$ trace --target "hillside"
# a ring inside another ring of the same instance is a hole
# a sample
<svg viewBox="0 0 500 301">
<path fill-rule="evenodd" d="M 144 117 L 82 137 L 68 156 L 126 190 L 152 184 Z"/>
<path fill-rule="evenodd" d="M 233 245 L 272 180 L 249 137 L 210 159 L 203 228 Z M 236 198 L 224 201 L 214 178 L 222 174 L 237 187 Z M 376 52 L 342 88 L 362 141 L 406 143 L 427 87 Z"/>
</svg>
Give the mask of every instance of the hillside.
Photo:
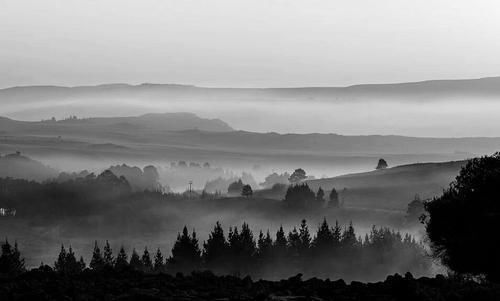
<svg viewBox="0 0 500 301">
<path fill-rule="evenodd" d="M 401 210 L 405 210 L 408 203 L 414 198 L 415 194 L 419 194 L 422 199 L 426 199 L 439 195 L 449 184 L 457 176 L 460 169 L 467 161 L 453 161 L 455 162 L 433 163 L 424 163 L 399 166 L 382 170 L 375 170 L 370 172 L 351 174 L 325 179 L 313 180 L 308 182 L 312 189 L 316 190 L 320 187 L 328 191 L 334 188 L 341 193 L 346 206 L 378 209 L 380 208 Z M 346 191 L 342 192 L 345 187 Z"/>
</svg>

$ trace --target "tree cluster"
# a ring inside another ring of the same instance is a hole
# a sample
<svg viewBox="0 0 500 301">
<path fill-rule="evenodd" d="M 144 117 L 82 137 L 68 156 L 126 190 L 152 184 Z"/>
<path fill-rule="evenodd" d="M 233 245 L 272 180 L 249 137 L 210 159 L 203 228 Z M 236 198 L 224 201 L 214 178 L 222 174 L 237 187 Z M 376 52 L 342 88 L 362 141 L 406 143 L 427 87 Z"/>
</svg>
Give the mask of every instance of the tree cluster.
<svg viewBox="0 0 500 301">
<path fill-rule="evenodd" d="M 404 235 L 386 228 L 374 228 L 363 238 L 357 237 L 352 223 L 342 228 L 337 221 L 332 228 L 325 219 L 318 227 L 315 233 L 311 233 L 305 220 L 287 233 L 280 227 L 274 236 L 268 231 L 261 231 L 255 237 L 249 225 L 244 222 L 241 227 L 230 227 L 227 237 L 221 225 L 218 221 L 201 247 L 195 231 L 189 232 L 186 227 L 179 233 L 171 251 L 171 255 L 166 260 L 158 248 L 153 257 L 145 247 L 141 257 L 134 248 L 130 260 L 122 246 L 115 258 L 107 241 L 102 252 L 96 241 L 89 268 L 93 270 L 115 269 L 119 271 L 136 270 L 147 272 L 187 273 L 198 270 L 210 270 L 218 274 L 247 275 L 276 279 L 299 273 L 312 276 L 331 277 L 366 277 L 372 274 L 403 272 L 411 271 L 418 274 L 426 271 L 429 263 L 424 256 L 424 247 L 408 234 Z M 85 267 L 82 257 L 78 262 L 71 248 L 67 252 L 63 246 L 54 267 L 56 271 L 63 273 L 78 273 Z"/>
<path fill-rule="evenodd" d="M 13 276 L 17 275 L 25 271 L 24 260 L 21 256 L 18 247 L 17 242 L 12 246 L 6 239 L 5 242 L 1 244 L 0 267 L 0 274 L 8 275 Z"/>
</svg>

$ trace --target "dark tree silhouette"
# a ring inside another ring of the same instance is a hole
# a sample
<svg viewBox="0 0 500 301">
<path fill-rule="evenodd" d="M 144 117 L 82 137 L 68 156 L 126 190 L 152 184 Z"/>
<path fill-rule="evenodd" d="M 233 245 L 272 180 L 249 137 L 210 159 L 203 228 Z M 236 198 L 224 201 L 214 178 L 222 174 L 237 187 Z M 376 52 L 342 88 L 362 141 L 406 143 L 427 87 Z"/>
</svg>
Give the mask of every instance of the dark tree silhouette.
<svg viewBox="0 0 500 301">
<path fill-rule="evenodd" d="M 258 249 L 257 247 L 257 252 L 258 256 L 261 260 L 264 259 L 270 259 L 273 248 L 273 241 L 268 230 L 265 235 L 261 230 L 259 233 L 259 237 L 257 243 Z"/>
<path fill-rule="evenodd" d="M 189 235 L 186 225 L 183 229 L 182 235 L 179 233 L 176 241 L 172 249 L 172 255 L 169 259 L 169 264 L 173 270 L 182 272 L 193 271 L 198 269 L 201 262 L 201 252 L 199 248 L 198 241 L 196 237 L 196 233 L 193 229 L 192 235 Z"/>
<path fill-rule="evenodd" d="M 229 229 L 228 239 L 229 247 L 229 256 L 233 264 L 233 268 L 243 273 L 247 273 L 251 266 L 253 262 L 253 257 L 256 252 L 256 243 L 254 239 L 252 231 L 250 229 L 248 224 L 243 223 L 241 229 L 241 234 L 236 227 Z"/>
<path fill-rule="evenodd" d="M 426 229 L 434 256 L 441 259 L 443 263 L 457 273 L 479 276 L 483 275 L 493 281 L 500 281 L 500 244 L 497 239 L 500 226 L 500 192 L 499 188 L 500 178 L 500 152 L 493 155 L 469 160 L 465 166 L 460 170 L 459 174 L 442 195 L 425 204 L 425 208 L 428 212 L 425 220 Z"/>
<path fill-rule="evenodd" d="M 21 256 L 18 247 L 17 242 L 14 243 L 14 247 L 11 246 L 7 239 L 1 246 L 0 265 L 0 274 L 4 274 L 12 276 L 15 276 L 25 271 L 24 260 Z"/>
<path fill-rule="evenodd" d="M 339 196 L 335 188 L 332 188 L 332 189 L 329 195 L 329 201 L 328 206 L 333 208 L 337 208 L 340 207 Z"/>
<path fill-rule="evenodd" d="M 154 265 L 153 267 L 154 271 L 159 272 L 163 271 L 164 269 L 164 265 L 165 265 L 163 256 L 160 249 L 158 248 L 155 255 L 154 260 Z"/>
<path fill-rule="evenodd" d="M 289 207 L 296 208 L 305 208 L 307 207 L 316 200 L 316 194 L 311 190 L 307 184 L 300 184 L 294 185 L 289 187 L 286 192 L 284 201 Z"/>
<path fill-rule="evenodd" d="M 252 196 L 253 195 L 253 191 L 251 186 L 247 184 L 243 186 L 242 189 L 241 195 L 247 197 L 247 198 Z"/>
<path fill-rule="evenodd" d="M 308 178 L 307 177 L 306 172 L 302 168 L 298 168 L 290 175 L 289 179 L 288 179 L 291 184 L 297 184 Z"/>
<path fill-rule="evenodd" d="M 133 249 L 129 264 L 130 268 L 137 271 L 142 271 L 143 269 L 143 263 L 141 259 L 135 249 Z"/>
<path fill-rule="evenodd" d="M 224 235 L 224 232 L 220 223 L 217 221 L 215 226 L 209 235 L 208 240 L 204 244 L 203 259 L 207 266 L 213 269 L 218 268 L 225 268 L 224 266 L 227 261 L 227 258 L 229 246 Z"/>
<path fill-rule="evenodd" d="M 284 258 L 286 255 L 287 248 L 288 242 L 284 231 L 282 226 L 281 225 L 276 234 L 276 239 L 273 246 L 274 254 L 276 257 L 280 258 Z"/>
<path fill-rule="evenodd" d="M 420 199 L 420 195 L 416 194 L 413 201 L 408 204 L 407 212 L 406 214 L 406 218 L 408 222 L 418 222 L 423 216 L 425 212 L 424 202 Z"/>
<path fill-rule="evenodd" d="M 325 199 L 324 198 L 325 194 L 322 188 L 320 186 L 316 194 L 316 205 L 319 207 L 323 207 L 324 203 L 325 203 Z"/>
<path fill-rule="evenodd" d="M 150 255 L 147 249 L 147 247 L 145 247 L 143 254 L 141 259 L 144 271 L 151 271 L 153 268 L 153 263 L 151 259 Z"/>
<path fill-rule="evenodd" d="M 115 261 L 115 268 L 119 270 L 121 270 L 125 269 L 129 266 L 128 261 L 128 257 L 123 246 L 121 246 L 118 254 Z"/>
<path fill-rule="evenodd" d="M 104 249 L 103 256 L 103 260 L 104 266 L 109 267 L 113 267 L 114 265 L 114 260 L 111 247 L 110 246 L 108 241 L 106 239 L 106 243 Z"/>
<path fill-rule="evenodd" d="M 69 248 L 67 252 L 62 244 L 60 254 L 59 252 L 58 258 L 54 265 L 54 271 L 64 274 L 75 274 L 81 272 L 85 268 L 85 264 L 82 256 L 78 262 L 77 260 L 71 246 Z"/>
<path fill-rule="evenodd" d="M 95 243 L 91 261 L 89 266 L 90 266 L 91 269 L 96 270 L 100 270 L 104 268 L 104 260 L 99 247 L 97 243 L 97 241 L 95 241 Z"/>
<path fill-rule="evenodd" d="M 335 244 L 335 240 L 333 232 L 326 220 L 326 218 L 325 217 L 323 221 L 319 226 L 317 231 L 316 236 L 312 242 L 312 246 L 315 252 L 316 251 L 327 251 L 327 252 L 332 250 Z"/>
<path fill-rule="evenodd" d="M 240 195 L 244 186 L 244 185 L 241 179 L 239 179 L 239 180 L 232 183 L 228 186 L 228 193 L 234 195 Z"/>
<path fill-rule="evenodd" d="M 377 171 L 379 169 L 386 169 L 388 166 L 387 161 L 386 163 L 385 159 L 381 158 L 381 160 L 380 158 L 376 167 Z"/>
</svg>

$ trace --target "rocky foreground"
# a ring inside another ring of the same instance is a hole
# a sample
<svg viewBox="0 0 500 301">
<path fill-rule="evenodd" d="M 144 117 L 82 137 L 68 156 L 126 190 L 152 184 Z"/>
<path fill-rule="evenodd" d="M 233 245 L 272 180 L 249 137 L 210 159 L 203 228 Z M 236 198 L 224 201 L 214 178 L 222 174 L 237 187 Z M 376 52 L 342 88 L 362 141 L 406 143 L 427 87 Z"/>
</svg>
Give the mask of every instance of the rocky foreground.
<svg viewBox="0 0 500 301">
<path fill-rule="evenodd" d="M 50 270 L 36 269 L 13 278 L 9 277 L 0 278 L 0 300 L 373 300 L 500 300 L 500 285 L 492 284 L 483 284 L 438 276 L 434 278 L 424 278 L 414 279 L 409 273 L 404 276 L 398 275 L 388 276 L 384 282 L 370 283 L 352 282 L 348 284 L 341 280 L 332 281 L 316 279 L 302 280 L 300 275 L 279 281 L 253 281 L 250 277 L 242 278 L 231 276 L 216 276 L 209 272 L 194 273 L 188 276 L 180 274 L 173 276 L 165 274 L 144 274 L 140 272 L 117 273 L 113 272 L 95 272 L 87 270 L 77 275 L 63 275 Z"/>
</svg>

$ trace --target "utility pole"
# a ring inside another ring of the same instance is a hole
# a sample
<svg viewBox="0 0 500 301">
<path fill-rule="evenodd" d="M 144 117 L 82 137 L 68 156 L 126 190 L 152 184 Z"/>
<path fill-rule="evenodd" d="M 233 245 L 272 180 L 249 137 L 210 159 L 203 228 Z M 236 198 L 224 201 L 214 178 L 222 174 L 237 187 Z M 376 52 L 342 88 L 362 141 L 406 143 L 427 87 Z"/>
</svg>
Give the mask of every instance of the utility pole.
<svg viewBox="0 0 500 301">
<path fill-rule="evenodd" d="M 193 182 L 191 181 L 189 181 L 189 199 L 193 198 L 192 197 L 192 186 Z"/>
</svg>

